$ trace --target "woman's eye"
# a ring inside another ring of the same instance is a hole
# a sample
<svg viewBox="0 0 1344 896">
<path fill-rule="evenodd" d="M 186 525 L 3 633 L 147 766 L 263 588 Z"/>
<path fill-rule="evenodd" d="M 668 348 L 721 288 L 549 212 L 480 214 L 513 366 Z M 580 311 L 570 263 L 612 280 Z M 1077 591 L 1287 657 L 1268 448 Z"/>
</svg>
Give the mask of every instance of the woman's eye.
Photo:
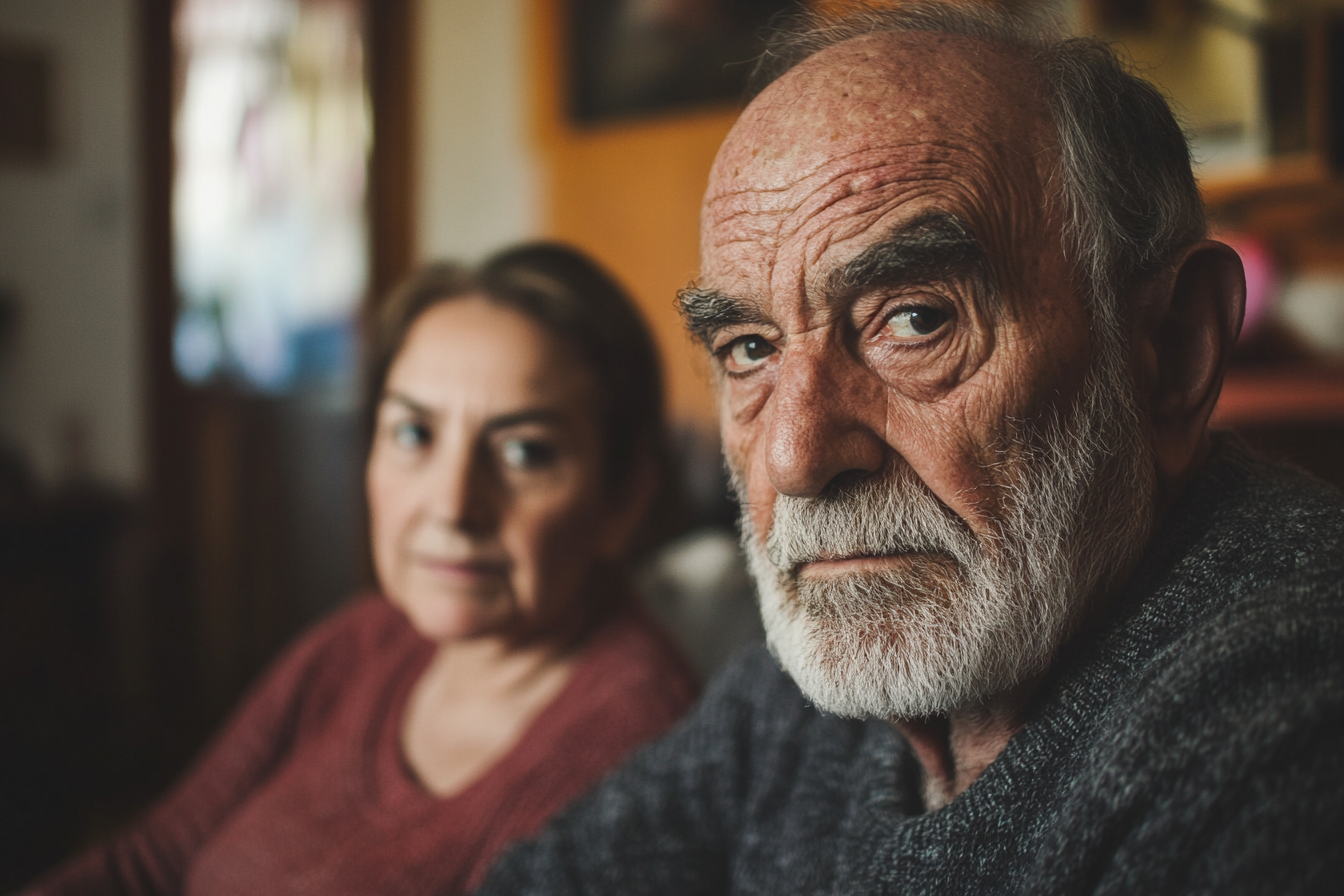
<svg viewBox="0 0 1344 896">
<path fill-rule="evenodd" d="M 741 371 L 754 367 L 778 350 L 769 341 L 757 335 L 742 336 L 735 340 L 726 347 L 726 353 L 732 365 Z"/>
<path fill-rule="evenodd" d="M 547 442 L 523 439 L 511 439 L 503 442 L 501 449 L 502 459 L 507 468 L 519 470 L 530 470 L 542 468 L 550 465 L 555 461 L 557 453 L 555 447 Z"/>
<path fill-rule="evenodd" d="M 950 316 L 947 312 L 927 306 L 917 306 L 900 310 L 889 319 L 886 325 L 893 335 L 899 338 L 916 338 L 930 335 L 942 327 L 948 320 Z"/>
<path fill-rule="evenodd" d="M 406 449 L 417 449 L 428 445 L 431 439 L 430 429 L 424 424 L 412 421 L 404 421 L 395 424 L 392 428 L 391 433 L 392 439 L 397 446 Z"/>
</svg>

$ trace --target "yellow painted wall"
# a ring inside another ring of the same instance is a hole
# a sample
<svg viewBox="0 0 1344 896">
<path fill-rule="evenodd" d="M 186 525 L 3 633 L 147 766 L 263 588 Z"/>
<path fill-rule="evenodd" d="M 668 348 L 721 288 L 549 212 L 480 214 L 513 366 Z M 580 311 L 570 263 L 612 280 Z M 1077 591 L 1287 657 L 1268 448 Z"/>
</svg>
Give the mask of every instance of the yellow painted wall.
<svg viewBox="0 0 1344 896">
<path fill-rule="evenodd" d="M 684 336 L 674 305 L 675 293 L 698 272 L 698 208 L 713 155 L 736 117 L 736 109 L 722 108 L 579 129 L 565 119 L 562 0 L 532 0 L 533 123 L 542 187 L 542 228 L 548 237 L 566 240 L 586 250 L 616 274 L 634 294 L 651 325 L 662 352 L 667 375 L 669 408 L 675 420 L 714 426 L 715 412 L 703 353 Z"/>
</svg>

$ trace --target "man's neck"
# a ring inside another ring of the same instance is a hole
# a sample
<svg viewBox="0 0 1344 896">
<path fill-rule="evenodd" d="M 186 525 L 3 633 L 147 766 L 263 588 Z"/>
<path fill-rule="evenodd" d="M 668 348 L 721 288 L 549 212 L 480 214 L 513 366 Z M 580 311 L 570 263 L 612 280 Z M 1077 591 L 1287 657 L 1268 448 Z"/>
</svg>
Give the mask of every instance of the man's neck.
<svg viewBox="0 0 1344 896">
<path fill-rule="evenodd" d="M 934 811 L 941 808 L 967 789 L 996 758 L 1025 723 L 1031 699 L 1037 688 L 1039 680 L 1031 680 L 987 702 L 955 710 L 946 715 L 922 719 L 893 720 L 894 725 L 911 745 L 924 771 L 923 797 L 927 810 Z"/>
</svg>

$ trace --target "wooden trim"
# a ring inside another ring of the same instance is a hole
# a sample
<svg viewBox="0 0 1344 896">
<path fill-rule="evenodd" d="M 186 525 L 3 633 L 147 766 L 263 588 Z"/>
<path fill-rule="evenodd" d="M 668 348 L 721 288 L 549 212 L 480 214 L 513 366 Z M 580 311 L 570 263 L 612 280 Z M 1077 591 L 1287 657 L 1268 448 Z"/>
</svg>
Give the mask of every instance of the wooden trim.
<svg viewBox="0 0 1344 896">
<path fill-rule="evenodd" d="M 415 213 L 415 65 L 414 0 L 379 0 L 365 4 L 366 47 L 374 139 L 369 168 L 369 212 L 371 248 L 370 302 L 371 306 L 410 270 L 416 256 L 414 233 Z"/>
<path fill-rule="evenodd" d="M 188 407 L 187 396 L 175 372 L 172 354 L 172 338 L 177 306 L 172 267 L 171 199 L 173 170 L 172 119 L 173 47 L 172 30 L 173 0 L 139 0 L 140 76 L 141 237 L 145 374 L 147 401 L 149 491 L 153 510 L 163 532 L 185 533 L 191 515 L 190 500 L 181 485 L 192 480 L 191 453 L 184 448 L 188 429 L 182 418 Z"/>
<path fill-rule="evenodd" d="M 1214 426 L 1232 427 L 1307 424 L 1344 424 L 1344 366 L 1300 364 L 1264 368 L 1232 369 L 1227 374 L 1213 418 Z"/>
<path fill-rule="evenodd" d="M 146 457 L 146 552 L 139 582 L 143 630 L 135 635 L 143 655 L 122 659 L 141 668 L 149 686 L 135 709 L 138 722 L 131 749 L 146 752 L 172 765 L 192 751 L 214 718 L 199 700 L 198 599 L 196 595 L 198 406 L 174 369 L 173 346 L 177 301 L 173 269 L 172 198 L 174 163 L 172 124 L 175 85 L 173 27 L 175 0 L 137 0 L 138 71 L 137 75 L 141 285 L 142 295 L 142 371 Z"/>
</svg>

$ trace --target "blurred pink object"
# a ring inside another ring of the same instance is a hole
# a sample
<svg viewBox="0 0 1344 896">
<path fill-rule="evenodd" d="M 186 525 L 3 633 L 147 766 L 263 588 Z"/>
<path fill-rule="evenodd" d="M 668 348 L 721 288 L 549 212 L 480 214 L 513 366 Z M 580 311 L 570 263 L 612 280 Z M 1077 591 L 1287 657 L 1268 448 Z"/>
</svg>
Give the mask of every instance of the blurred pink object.
<svg viewBox="0 0 1344 896">
<path fill-rule="evenodd" d="M 1243 340 L 1254 332 L 1269 316 L 1278 297 L 1278 280 L 1272 255 L 1263 241 L 1251 235 L 1233 232 L 1214 233 L 1215 238 L 1228 244 L 1240 255 L 1244 266 L 1247 292 L 1244 320 L 1240 337 Z"/>
</svg>

